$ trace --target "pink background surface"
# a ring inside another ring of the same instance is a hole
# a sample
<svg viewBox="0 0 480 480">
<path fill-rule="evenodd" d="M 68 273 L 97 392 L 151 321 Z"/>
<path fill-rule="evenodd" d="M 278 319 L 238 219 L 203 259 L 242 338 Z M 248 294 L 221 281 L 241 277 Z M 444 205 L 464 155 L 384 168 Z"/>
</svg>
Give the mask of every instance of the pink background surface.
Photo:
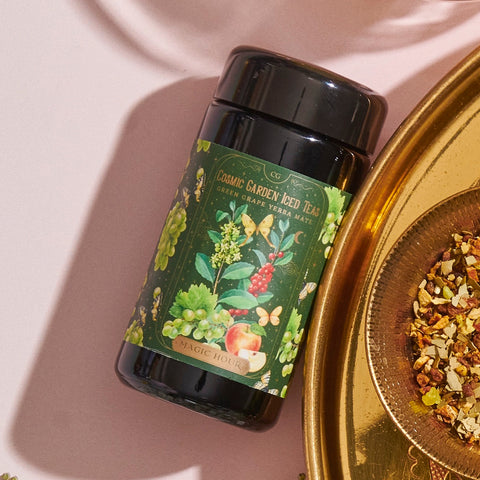
<svg viewBox="0 0 480 480">
<path fill-rule="evenodd" d="M 386 97 L 390 107 L 379 150 L 424 94 L 480 42 L 480 3 L 409 0 L 262 0 L 161 0 L 114 0 L 28 1 L 1 2 L 0 59 L 1 266 L 0 433 L 0 471 L 18 475 L 19 479 L 191 480 L 294 479 L 305 470 L 301 417 L 303 378 L 298 369 L 278 424 L 267 433 L 246 432 L 125 388 L 115 377 L 113 369 L 115 357 L 156 240 L 195 135 L 228 52 L 241 43 L 271 49 L 321 65 L 375 89 Z"/>
</svg>

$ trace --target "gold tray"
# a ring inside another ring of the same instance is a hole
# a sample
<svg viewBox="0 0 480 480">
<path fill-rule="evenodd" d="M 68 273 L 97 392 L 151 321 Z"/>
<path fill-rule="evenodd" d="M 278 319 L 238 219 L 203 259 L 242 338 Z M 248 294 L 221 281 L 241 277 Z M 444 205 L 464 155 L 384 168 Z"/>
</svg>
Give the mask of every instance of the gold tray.
<svg viewBox="0 0 480 480">
<path fill-rule="evenodd" d="M 369 372 L 366 355 L 364 329 L 368 301 L 376 275 L 390 249 L 406 229 L 424 212 L 453 194 L 480 184 L 480 47 L 467 57 L 433 89 L 402 124 L 379 155 L 374 168 L 349 210 L 335 243 L 334 253 L 325 270 L 314 307 L 306 352 L 304 404 L 304 433 L 308 480 L 347 480 L 404 480 L 461 479 L 431 461 L 406 440 L 386 413 L 376 394 Z"/>
</svg>

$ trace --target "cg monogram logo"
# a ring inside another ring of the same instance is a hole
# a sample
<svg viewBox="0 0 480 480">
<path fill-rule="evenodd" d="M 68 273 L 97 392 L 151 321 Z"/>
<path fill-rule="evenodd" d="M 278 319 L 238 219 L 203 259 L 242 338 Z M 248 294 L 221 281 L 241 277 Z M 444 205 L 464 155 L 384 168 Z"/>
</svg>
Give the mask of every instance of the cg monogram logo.
<svg viewBox="0 0 480 480">
<path fill-rule="evenodd" d="M 277 181 L 282 179 L 282 177 L 281 173 L 274 171 L 273 171 L 269 174 L 271 178 Z"/>
</svg>

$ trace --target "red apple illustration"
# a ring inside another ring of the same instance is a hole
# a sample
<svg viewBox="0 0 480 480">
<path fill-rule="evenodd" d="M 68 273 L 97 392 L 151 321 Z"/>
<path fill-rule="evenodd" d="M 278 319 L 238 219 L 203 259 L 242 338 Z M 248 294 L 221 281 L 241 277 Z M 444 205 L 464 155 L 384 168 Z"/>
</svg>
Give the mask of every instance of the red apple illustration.
<svg viewBox="0 0 480 480">
<path fill-rule="evenodd" d="M 225 345 L 228 352 L 235 355 L 238 355 L 239 350 L 244 349 L 254 351 L 259 351 L 261 344 L 261 336 L 252 332 L 248 323 L 237 323 L 229 328 L 225 336 Z"/>
</svg>

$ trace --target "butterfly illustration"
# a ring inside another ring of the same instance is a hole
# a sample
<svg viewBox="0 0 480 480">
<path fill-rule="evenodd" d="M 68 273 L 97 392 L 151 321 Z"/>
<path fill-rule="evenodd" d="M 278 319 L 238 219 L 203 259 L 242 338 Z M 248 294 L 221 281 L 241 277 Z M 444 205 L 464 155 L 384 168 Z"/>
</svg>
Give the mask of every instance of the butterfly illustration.
<svg viewBox="0 0 480 480">
<path fill-rule="evenodd" d="M 264 308 L 260 307 L 256 307 L 256 313 L 260 316 L 258 323 L 261 327 L 267 325 L 269 321 L 275 326 L 279 324 L 280 320 L 279 316 L 283 310 L 283 306 L 278 306 L 274 308 L 270 314 Z"/>
<path fill-rule="evenodd" d="M 194 193 L 197 203 L 198 202 L 200 201 L 201 193 L 202 195 L 205 185 L 205 174 L 203 173 L 200 175 L 197 174 L 197 178 L 196 185 Z"/>
<path fill-rule="evenodd" d="M 305 283 L 302 289 L 299 294 L 298 299 L 298 303 L 299 303 L 306 298 L 308 294 L 312 293 L 316 288 L 317 287 L 317 283 L 313 282 L 307 282 L 309 283 Z"/>
<path fill-rule="evenodd" d="M 270 380 L 271 375 L 271 371 L 270 370 L 261 376 L 260 380 L 255 383 L 253 387 L 254 388 L 274 395 L 278 395 L 278 390 L 276 389 L 268 389 L 268 385 Z"/>
<path fill-rule="evenodd" d="M 241 246 L 245 245 L 248 240 L 254 233 L 258 235 L 260 233 L 266 240 L 270 247 L 275 248 L 271 241 L 270 241 L 268 237 L 274 220 L 274 215 L 272 214 L 267 215 L 257 226 L 251 217 L 244 213 L 242 213 L 241 218 L 245 231 L 247 237 Z"/>
</svg>

